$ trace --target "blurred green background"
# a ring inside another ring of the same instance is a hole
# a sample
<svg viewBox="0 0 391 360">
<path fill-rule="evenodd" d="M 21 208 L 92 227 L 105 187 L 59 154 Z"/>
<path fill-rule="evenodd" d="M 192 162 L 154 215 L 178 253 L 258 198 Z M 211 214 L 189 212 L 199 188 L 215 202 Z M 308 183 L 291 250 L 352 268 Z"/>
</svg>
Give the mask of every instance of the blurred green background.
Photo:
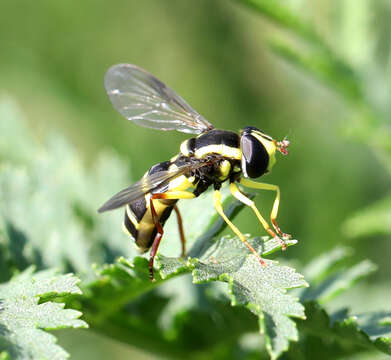
<svg viewBox="0 0 391 360">
<path fill-rule="evenodd" d="M 103 89 L 103 78 L 107 68 L 116 63 L 133 63 L 145 68 L 169 85 L 218 128 L 237 130 L 248 125 L 259 127 L 278 140 L 286 136 L 291 141 L 290 156 L 279 158 L 274 170 L 262 180 L 280 185 L 282 193 L 279 220 L 282 229 L 301 241 L 285 255 L 293 261 L 308 262 L 314 256 L 338 244 L 353 245 L 357 258 L 368 257 L 380 266 L 373 278 L 379 284 L 389 280 L 390 236 L 373 235 L 359 238 L 342 230 L 344 221 L 361 209 L 383 198 L 389 189 L 390 175 L 375 153 L 356 133 L 352 116 L 360 108 L 356 103 L 348 104 L 334 91 L 326 87 L 271 52 L 266 40 L 275 36 L 288 37 L 280 29 L 237 1 L 208 0 L 186 1 L 175 0 L 119 1 L 86 0 L 82 2 L 3 0 L 0 13 L 0 94 L 12 97 L 21 108 L 38 139 L 43 139 L 50 132 L 61 133 L 75 146 L 87 165 L 93 164 L 96 154 L 105 149 L 114 149 L 130 166 L 129 184 L 137 179 L 153 164 L 168 159 L 178 152 L 179 144 L 188 136 L 176 132 L 164 133 L 139 127 L 123 119 L 112 107 Z M 390 58 L 391 3 L 387 1 L 343 0 L 299 0 L 286 2 L 304 19 L 313 23 L 320 34 L 342 59 L 358 69 L 366 96 L 382 116 L 389 110 Z M 65 334 L 60 340 L 75 359 L 95 358 L 123 358 L 129 349 L 113 343 L 107 344 L 93 335 L 83 333 L 78 336 Z M 259 233 L 259 226 L 249 210 L 244 210 L 235 221 L 244 232 Z M 266 213 L 272 206 L 272 194 L 262 193 L 257 196 L 257 203 Z M 103 199 L 97 199 L 96 207 L 100 206 Z"/>
</svg>

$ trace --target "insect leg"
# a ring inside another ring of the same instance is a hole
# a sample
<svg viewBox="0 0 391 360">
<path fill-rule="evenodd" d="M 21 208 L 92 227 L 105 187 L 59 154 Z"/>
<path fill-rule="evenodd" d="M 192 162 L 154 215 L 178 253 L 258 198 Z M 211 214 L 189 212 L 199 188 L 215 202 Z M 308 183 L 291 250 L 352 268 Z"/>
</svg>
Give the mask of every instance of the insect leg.
<svg viewBox="0 0 391 360">
<path fill-rule="evenodd" d="M 186 241 L 184 232 L 182 218 L 179 209 L 176 205 L 174 205 L 174 209 L 176 213 L 177 217 L 178 226 L 180 238 L 182 246 L 182 250 L 181 257 L 184 257 L 186 252 Z"/>
<path fill-rule="evenodd" d="M 214 193 L 213 199 L 214 203 L 214 206 L 219 214 L 221 216 L 231 229 L 248 248 L 257 258 L 261 264 L 263 266 L 267 265 L 261 257 L 255 250 L 248 242 L 245 237 L 240 231 L 228 218 L 225 214 L 222 206 L 221 197 L 221 193 L 219 190 L 215 190 Z"/>
<path fill-rule="evenodd" d="M 161 193 L 157 193 L 152 195 L 153 198 L 156 199 L 178 199 L 176 200 L 185 199 L 190 199 L 195 198 L 195 195 L 192 193 L 188 191 L 168 191 L 170 192 Z"/>
<path fill-rule="evenodd" d="M 263 217 L 255 205 L 255 203 L 241 192 L 238 187 L 235 183 L 231 183 L 230 186 L 230 190 L 233 196 L 241 202 L 250 207 L 254 212 L 264 228 L 272 237 L 276 239 L 280 242 L 282 246 L 282 250 L 286 250 L 286 245 L 283 240 L 278 237 L 276 233 L 272 230 L 267 222 Z"/>
<path fill-rule="evenodd" d="M 279 186 L 271 184 L 261 183 L 250 180 L 249 179 L 241 178 L 239 183 L 247 187 L 256 189 L 276 191 L 276 197 L 274 201 L 272 210 L 270 216 L 271 222 L 276 232 L 281 236 L 288 239 L 292 237 L 290 236 L 292 235 L 283 233 L 278 225 L 276 220 L 278 212 L 280 200 L 280 190 Z"/>
<path fill-rule="evenodd" d="M 158 248 L 164 232 L 162 227 L 159 221 L 154 205 L 153 204 L 154 196 L 153 194 L 150 198 L 150 206 L 152 217 L 155 227 L 157 231 L 152 247 L 150 254 L 149 265 L 149 269 L 150 277 L 152 281 L 155 281 L 154 274 L 154 259 L 156 255 Z"/>
<path fill-rule="evenodd" d="M 150 198 L 150 205 L 152 217 L 155 226 L 157 231 L 152 247 L 150 254 L 149 267 L 150 277 L 152 281 L 155 281 L 153 268 L 154 264 L 154 259 L 156 255 L 160 242 L 164 232 L 162 227 L 159 221 L 155 208 L 153 204 L 153 200 L 158 199 L 190 199 L 196 197 L 193 193 L 185 191 L 171 191 L 173 192 L 160 193 L 152 194 Z M 182 249 L 184 252 L 184 242 L 182 245 Z"/>
</svg>

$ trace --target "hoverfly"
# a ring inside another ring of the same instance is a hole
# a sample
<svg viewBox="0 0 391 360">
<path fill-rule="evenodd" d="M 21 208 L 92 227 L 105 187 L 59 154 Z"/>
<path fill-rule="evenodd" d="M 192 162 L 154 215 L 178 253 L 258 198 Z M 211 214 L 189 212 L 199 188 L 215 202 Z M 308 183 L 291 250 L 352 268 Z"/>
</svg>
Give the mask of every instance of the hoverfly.
<svg viewBox="0 0 391 360">
<path fill-rule="evenodd" d="M 125 206 L 125 213 L 123 228 L 128 235 L 134 238 L 136 245 L 142 254 L 152 248 L 149 261 L 150 278 L 154 281 L 153 265 L 155 256 L 163 235 L 163 227 L 173 209 L 177 216 L 183 256 L 185 255 L 185 239 L 181 216 L 176 204 L 179 199 L 194 199 L 213 185 L 214 191 L 213 200 L 215 209 L 231 229 L 257 258 L 262 265 L 266 265 L 264 261 L 234 224 L 228 219 L 223 210 L 220 189 L 224 181 L 229 181 L 229 188 L 234 197 L 252 209 L 265 230 L 274 238 L 281 242 L 283 251 L 286 247 L 283 240 L 291 237 L 281 231 L 276 220 L 280 199 L 280 190 L 277 185 L 255 182 L 251 178 L 257 178 L 270 171 L 276 161 L 276 151 L 287 154 L 288 140 L 277 141 L 255 127 L 245 127 L 239 134 L 224 130 L 218 130 L 171 89 L 151 74 L 135 65 L 127 64 L 118 64 L 110 68 L 105 75 L 105 88 L 114 107 L 126 118 L 142 126 L 166 131 L 173 130 L 198 135 L 182 142 L 179 154 L 171 159 L 152 166 L 138 182 L 119 192 L 106 202 L 98 211 L 102 212 Z M 237 184 L 250 188 L 275 191 L 276 195 L 270 216 L 272 227 L 268 224 L 255 205 L 239 188 Z"/>
</svg>

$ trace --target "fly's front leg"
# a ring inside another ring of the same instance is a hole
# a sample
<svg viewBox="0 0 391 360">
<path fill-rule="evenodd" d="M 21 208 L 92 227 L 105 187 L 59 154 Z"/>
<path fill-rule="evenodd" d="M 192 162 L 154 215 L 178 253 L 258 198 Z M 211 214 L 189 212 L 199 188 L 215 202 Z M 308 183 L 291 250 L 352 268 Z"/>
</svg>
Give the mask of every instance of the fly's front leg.
<svg viewBox="0 0 391 360">
<path fill-rule="evenodd" d="M 257 258 L 259 262 L 260 262 L 262 266 L 266 266 L 265 262 L 262 258 L 249 243 L 246 238 L 234 224 L 230 221 L 226 215 L 223 210 L 221 198 L 221 194 L 219 190 L 215 190 L 214 193 L 213 199 L 214 203 L 214 206 L 219 214 L 228 225 L 231 229 L 248 248 Z"/>
<path fill-rule="evenodd" d="M 270 216 L 270 219 L 274 229 L 282 238 L 286 239 L 290 239 L 292 235 L 282 232 L 277 222 L 277 216 L 279 207 L 280 199 L 280 190 L 279 186 L 271 184 L 261 183 L 250 180 L 245 178 L 241 178 L 239 182 L 244 186 L 251 188 L 263 190 L 268 190 L 275 191 L 276 195 Z"/>
<path fill-rule="evenodd" d="M 177 205 L 174 205 L 174 210 L 177 216 L 177 220 L 179 233 L 182 247 L 182 250 L 181 257 L 184 258 L 186 253 L 186 241 L 184 233 L 182 217 L 178 208 Z"/>
<path fill-rule="evenodd" d="M 243 194 L 239 189 L 235 183 L 231 183 L 230 186 L 230 190 L 233 196 L 238 200 L 248 206 L 253 210 L 257 217 L 260 222 L 266 231 L 269 233 L 271 237 L 277 240 L 281 243 L 282 249 L 282 250 L 286 250 L 286 245 L 284 241 L 272 230 L 267 222 L 256 207 L 254 202 Z"/>
</svg>

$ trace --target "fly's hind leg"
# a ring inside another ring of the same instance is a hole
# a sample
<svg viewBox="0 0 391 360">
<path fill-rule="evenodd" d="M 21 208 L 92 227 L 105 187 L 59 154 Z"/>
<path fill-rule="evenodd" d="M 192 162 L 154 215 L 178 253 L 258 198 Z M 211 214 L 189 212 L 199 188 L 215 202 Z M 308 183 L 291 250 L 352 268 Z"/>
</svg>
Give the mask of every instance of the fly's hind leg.
<svg viewBox="0 0 391 360">
<path fill-rule="evenodd" d="M 155 236 L 150 254 L 149 265 L 149 272 L 151 281 L 155 282 L 154 273 L 154 259 L 156 255 L 158 248 L 164 232 L 159 220 L 154 206 L 153 203 L 154 196 L 152 195 L 150 199 L 150 206 L 153 222 L 157 232 Z"/>
<path fill-rule="evenodd" d="M 280 190 L 279 186 L 271 184 L 261 183 L 250 180 L 249 179 L 241 178 L 239 182 L 243 185 L 247 187 L 256 189 L 274 191 L 276 192 L 276 196 L 273 205 L 270 217 L 271 222 L 275 230 L 282 238 L 286 239 L 290 239 L 292 235 L 282 232 L 276 220 L 278 212 L 280 200 Z"/>
<path fill-rule="evenodd" d="M 260 262 L 262 266 L 266 266 L 265 262 L 262 258 L 249 243 L 246 238 L 240 231 L 228 218 L 224 212 L 222 205 L 221 198 L 221 193 L 219 190 L 215 190 L 214 193 L 213 199 L 214 203 L 214 206 L 219 214 L 228 225 L 231 229 L 248 248 L 257 258 L 259 262 Z"/>
<path fill-rule="evenodd" d="M 174 210 L 176 214 L 177 218 L 178 227 L 182 249 L 181 256 L 182 258 L 185 257 L 186 251 L 186 240 L 184 232 L 182 218 L 178 207 L 176 206 L 178 205 L 174 205 Z"/>
<path fill-rule="evenodd" d="M 252 209 L 264 228 L 269 234 L 271 237 L 277 240 L 281 243 L 282 250 L 286 250 L 286 245 L 284 241 L 272 230 L 267 222 L 256 207 L 254 202 L 243 194 L 235 183 L 231 183 L 230 186 L 230 190 L 233 196 L 238 200 L 248 206 Z"/>
<path fill-rule="evenodd" d="M 173 192 L 160 193 L 152 194 L 150 198 L 150 207 L 153 221 L 155 227 L 157 231 L 152 247 L 150 254 L 149 265 L 149 271 L 151 280 L 155 282 L 154 273 L 154 260 L 164 232 L 153 203 L 153 200 L 158 199 L 172 199 L 176 200 L 183 199 L 190 199 L 196 197 L 193 193 L 185 191 L 171 191 Z M 184 253 L 185 247 L 184 236 L 183 231 L 182 222 L 179 214 L 178 222 L 180 229 L 180 233 L 182 245 L 182 250 Z M 174 210 L 176 207 L 174 205 Z"/>
</svg>

